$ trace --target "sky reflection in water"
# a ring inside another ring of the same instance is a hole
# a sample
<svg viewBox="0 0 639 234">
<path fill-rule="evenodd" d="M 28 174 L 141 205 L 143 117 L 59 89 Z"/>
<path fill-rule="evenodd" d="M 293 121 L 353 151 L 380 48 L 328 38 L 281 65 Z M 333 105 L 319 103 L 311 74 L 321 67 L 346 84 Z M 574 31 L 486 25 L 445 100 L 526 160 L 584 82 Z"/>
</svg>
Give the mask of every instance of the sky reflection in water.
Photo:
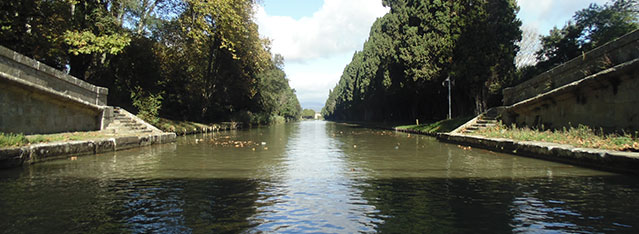
<svg viewBox="0 0 639 234">
<path fill-rule="evenodd" d="M 311 232 L 334 233 L 369 232 L 491 232 L 634 232 L 639 219 L 632 214 L 639 208 L 639 188 L 631 177 L 590 170 L 567 165 L 494 153 L 477 149 L 465 150 L 455 145 L 441 144 L 432 138 L 317 121 L 309 121 L 271 127 L 180 138 L 178 143 L 92 156 L 80 157 L 76 160 L 60 160 L 0 172 L 0 209 L 4 215 L 0 217 L 0 231 L 8 233 L 35 233 L 56 230 L 71 232 L 133 232 L 137 233 L 156 232 L 168 233 L 201 232 Z"/>
</svg>

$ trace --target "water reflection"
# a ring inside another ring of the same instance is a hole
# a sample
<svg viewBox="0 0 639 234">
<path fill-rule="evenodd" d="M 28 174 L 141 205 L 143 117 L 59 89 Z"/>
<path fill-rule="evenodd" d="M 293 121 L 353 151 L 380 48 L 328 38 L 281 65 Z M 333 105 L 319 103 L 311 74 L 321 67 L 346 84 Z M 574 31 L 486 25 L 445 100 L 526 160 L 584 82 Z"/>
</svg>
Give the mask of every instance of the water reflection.
<svg viewBox="0 0 639 234">
<path fill-rule="evenodd" d="M 248 130 L 182 137 L 177 143 L 37 164 L 18 169 L 0 170 L 0 233 L 46 233 L 52 230 L 79 233 L 132 233 L 285 232 L 311 232 L 334 233 L 369 232 L 451 233 L 468 232 L 500 233 L 507 232 L 636 232 L 639 218 L 633 214 L 639 207 L 639 187 L 634 178 L 555 163 L 444 144 L 428 137 L 315 121 Z"/>
<path fill-rule="evenodd" d="M 588 178 L 580 177 L 573 178 L 565 177 L 551 180 L 543 179 L 517 180 L 495 179 L 387 179 L 366 181 L 372 186 L 362 187 L 364 197 L 380 211 L 370 216 L 384 221 L 374 230 L 382 232 L 439 233 L 496 233 L 519 232 L 533 233 L 544 232 L 575 232 L 579 233 L 602 232 L 635 232 L 639 218 L 630 210 L 638 207 L 637 198 L 629 193 L 635 194 L 639 191 L 636 185 L 631 188 L 621 185 L 628 182 L 627 178 L 613 177 L 592 181 Z M 613 200 L 607 197 L 611 194 L 617 194 Z M 603 191 L 604 187 L 613 191 Z"/>
<path fill-rule="evenodd" d="M 260 212 L 252 219 L 261 223 L 255 230 L 269 232 L 273 231 L 294 233 L 305 232 L 339 233 L 366 232 L 374 230 L 376 220 L 368 218 L 366 214 L 376 212 L 375 206 L 370 206 L 366 200 L 361 197 L 361 190 L 356 186 L 357 182 L 349 175 L 351 170 L 344 162 L 345 157 L 341 149 L 341 142 L 327 136 L 325 123 L 316 121 L 306 121 L 299 123 L 299 130 L 292 135 L 287 147 L 286 156 L 286 168 L 282 182 L 270 188 L 270 195 L 276 195 L 263 200 L 268 201 L 276 201 L 272 205 L 261 207 Z"/>
</svg>

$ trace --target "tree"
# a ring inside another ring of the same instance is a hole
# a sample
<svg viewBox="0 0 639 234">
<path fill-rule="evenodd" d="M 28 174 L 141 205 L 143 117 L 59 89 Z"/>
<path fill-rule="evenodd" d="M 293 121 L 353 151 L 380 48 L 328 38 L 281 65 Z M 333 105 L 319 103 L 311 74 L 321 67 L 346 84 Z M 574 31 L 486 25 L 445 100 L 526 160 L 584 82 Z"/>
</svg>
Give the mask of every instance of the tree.
<svg viewBox="0 0 639 234">
<path fill-rule="evenodd" d="M 541 61 L 538 66 L 539 70 L 547 70 L 580 55 L 585 52 L 639 28 L 639 1 L 635 0 L 615 0 L 613 3 L 602 6 L 593 3 L 588 8 L 578 11 L 566 25 L 560 29 L 555 27 L 551 30 L 549 35 L 541 38 L 542 47 L 537 53 L 537 58 Z"/>
<path fill-rule="evenodd" d="M 315 115 L 315 111 L 311 109 L 304 109 L 302 112 L 302 113 L 301 117 L 305 119 L 314 119 Z"/>
<path fill-rule="evenodd" d="M 431 120 L 444 118 L 447 114 L 447 90 L 440 84 L 449 76 L 456 80 L 454 95 L 457 114 L 467 114 L 481 112 L 498 100 L 499 91 L 514 72 L 513 59 L 518 49 L 515 43 L 521 38 L 520 23 L 516 17 L 517 7 L 514 0 L 470 1 L 406 0 L 384 0 L 383 5 L 391 7 L 390 12 L 375 22 L 371 28 L 369 39 L 365 42 L 363 50 L 354 54 L 352 60 L 346 67 L 339 81 L 330 93 L 322 112 L 326 119 L 413 121 L 417 118 Z"/>
<path fill-rule="evenodd" d="M 271 56 L 269 39 L 260 38 L 254 18 L 255 0 L 66 0 L 60 1 L 28 0 L 24 1 L 10 0 L 0 2 L 0 44 L 60 69 L 70 68 L 70 74 L 109 89 L 109 103 L 127 108 L 135 108 L 143 115 L 154 116 L 158 114 L 171 118 L 204 122 L 227 121 L 242 115 L 248 116 L 247 121 L 267 122 L 278 116 L 297 120 L 302 112 L 294 90 L 290 88 L 283 70 L 283 60 L 281 56 Z"/>
</svg>

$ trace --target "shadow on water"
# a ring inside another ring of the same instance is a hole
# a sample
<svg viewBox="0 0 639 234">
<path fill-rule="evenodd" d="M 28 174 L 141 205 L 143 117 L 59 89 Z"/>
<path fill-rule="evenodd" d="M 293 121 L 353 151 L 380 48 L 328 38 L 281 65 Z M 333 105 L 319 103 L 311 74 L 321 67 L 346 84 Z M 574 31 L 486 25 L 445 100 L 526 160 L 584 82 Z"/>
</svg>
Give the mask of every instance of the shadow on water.
<svg viewBox="0 0 639 234">
<path fill-rule="evenodd" d="M 364 196 L 369 203 L 377 208 L 377 213 L 369 214 L 370 218 L 382 220 L 375 230 L 381 232 L 420 233 L 456 233 L 567 232 L 587 233 L 594 232 L 636 232 L 639 218 L 630 211 L 639 208 L 636 195 L 639 190 L 638 186 L 626 186 L 630 181 L 625 177 L 602 177 L 598 178 L 586 177 L 564 177 L 555 179 L 542 178 L 518 179 L 435 179 L 401 178 L 366 181 L 362 188 Z"/>
<path fill-rule="evenodd" d="M 351 128 L 347 126 L 319 121 L 308 121 L 299 123 L 241 131 L 182 137 L 178 143 L 67 160 L 53 161 L 0 172 L 0 233 L 48 233 L 53 232 L 88 233 L 202 233 L 275 232 L 294 233 L 305 232 L 338 233 L 367 232 L 418 233 L 597 232 L 636 232 L 639 218 L 633 214 L 639 207 L 639 188 L 634 178 L 555 163 L 442 144 L 428 137 L 385 131 Z"/>
</svg>

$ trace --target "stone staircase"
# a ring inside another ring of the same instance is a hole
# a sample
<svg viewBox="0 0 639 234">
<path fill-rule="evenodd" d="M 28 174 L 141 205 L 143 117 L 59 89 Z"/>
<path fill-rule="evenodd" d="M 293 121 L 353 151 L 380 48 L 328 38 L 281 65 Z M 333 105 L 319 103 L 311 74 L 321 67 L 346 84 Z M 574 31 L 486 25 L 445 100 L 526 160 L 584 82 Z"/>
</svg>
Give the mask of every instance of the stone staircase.
<svg viewBox="0 0 639 234">
<path fill-rule="evenodd" d="M 107 133 L 117 134 L 134 135 L 141 134 L 162 133 L 162 131 L 147 123 L 140 119 L 136 116 L 121 108 L 115 107 L 113 110 L 112 120 L 105 129 L 101 130 Z"/>
<path fill-rule="evenodd" d="M 497 117 L 480 116 L 478 120 L 474 123 L 462 130 L 461 133 L 466 134 L 471 134 L 483 128 L 495 126 L 498 122 L 499 121 L 495 118 Z"/>
<path fill-rule="evenodd" d="M 498 107 L 496 108 L 492 108 L 482 114 L 481 114 L 472 120 L 461 126 L 457 129 L 453 131 L 453 133 L 472 134 L 483 128 L 490 127 L 497 125 L 503 108 Z"/>
</svg>

